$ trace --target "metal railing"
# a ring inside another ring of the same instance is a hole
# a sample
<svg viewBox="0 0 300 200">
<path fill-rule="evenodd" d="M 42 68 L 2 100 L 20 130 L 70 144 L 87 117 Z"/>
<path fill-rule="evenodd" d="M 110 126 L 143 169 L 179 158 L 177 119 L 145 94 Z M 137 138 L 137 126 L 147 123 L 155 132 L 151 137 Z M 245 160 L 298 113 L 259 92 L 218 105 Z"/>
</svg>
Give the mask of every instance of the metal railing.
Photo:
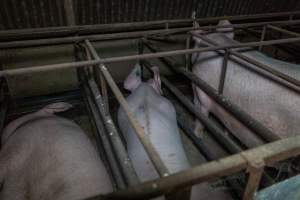
<svg viewBox="0 0 300 200">
<path fill-rule="evenodd" d="M 264 166 L 299 155 L 300 151 L 300 136 L 284 139 L 280 138 L 222 95 L 222 87 L 217 92 L 206 83 L 184 68 L 178 68 L 177 64 L 170 61 L 167 57 L 178 55 L 187 55 L 199 52 L 216 51 L 226 56 L 223 63 L 223 79 L 225 79 L 226 73 L 227 60 L 235 56 L 258 67 L 259 73 L 263 73 L 266 77 L 270 77 L 279 83 L 285 85 L 299 93 L 300 89 L 299 80 L 287 76 L 279 72 L 275 71 L 271 67 L 243 57 L 233 49 L 244 47 L 253 47 L 300 42 L 300 35 L 296 33 L 276 26 L 283 26 L 300 24 L 300 20 L 289 19 L 288 21 L 274 21 L 240 24 L 225 26 L 208 26 L 197 28 L 193 27 L 143 31 L 141 32 L 119 33 L 107 35 L 81 36 L 21 41 L 4 42 L 0 43 L 0 48 L 29 47 L 43 45 L 74 43 L 83 43 L 86 49 L 87 60 L 74 62 L 4 70 L 0 71 L 0 77 L 16 76 L 22 74 L 69 68 L 77 68 L 84 71 L 80 76 L 80 80 L 84 83 L 83 88 L 87 97 L 87 102 L 89 106 L 99 133 L 99 137 L 104 143 L 104 147 L 113 176 L 120 178 L 117 182 L 119 190 L 107 195 L 100 195 L 99 198 L 110 199 L 131 199 L 148 198 L 175 193 L 179 196 L 182 191 L 196 184 L 217 179 L 247 169 L 250 175 L 244 194 L 244 199 L 251 199 L 255 192 L 264 173 Z M 173 70 L 189 79 L 226 109 L 264 141 L 272 143 L 256 147 L 250 144 L 246 144 L 247 147 L 256 148 L 245 151 L 221 133 L 223 132 L 198 111 L 192 103 L 188 100 L 166 79 L 162 78 L 163 84 L 192 112 L 199 118 L 220 143 L 227 149 L 230 154 L 235 154 L 219 160 L 210 162 L 176 174 L 170 174 L 163 161 L 131 111 L 128 104 L 105 65 L 107 63 L 135 60 L 144 60 L 150 58 L 161 58 Z M 144 40 L 145 43 L 154 53 L 108 58 L 102 58 L 97 53 L 91 42 L 92 41 L 132 38 L 141 38 L 145 36 L 154 34 L 165 35 L 180 33 L 198 29 L 209 30 L 216 28 L 232 27 L 236 28 L 253 27 L 264 26 L 269 29 L 293 36 L 292 38 L 253 42 L 219 46 L 203 36 L 195 35 L 205 40 L 211 46 L 207 47 L 160 52 Z M 109 114 L 107 92 L 107 86 L 110 88 L 126 114 L 130 122 L 161 178 L 156 180 L 144 183 L 140 183 L 135 173 L 125 148 L 118 136 L 117 130 Z M 89 77 L 85 71 L 85 67 L 94 65 L 94 73 L 98 76 L 101 93 L 94 79 Z M 109 132 L 108 136 L 102 134 L 104 128 Z M 168 199 L 173 199 L 171 194 Z M 108 140 L 112 143 L 110 147 Z M 174 192 L 179 189 L 179 193 Z"/>
</svg>

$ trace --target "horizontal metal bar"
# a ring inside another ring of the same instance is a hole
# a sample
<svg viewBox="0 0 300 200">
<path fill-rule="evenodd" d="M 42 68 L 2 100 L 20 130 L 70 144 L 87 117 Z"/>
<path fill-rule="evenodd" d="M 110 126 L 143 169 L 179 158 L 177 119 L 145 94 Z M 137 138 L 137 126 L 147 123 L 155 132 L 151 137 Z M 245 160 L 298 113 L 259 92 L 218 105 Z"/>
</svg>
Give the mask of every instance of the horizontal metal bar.
<svg viewBox="0 0 300 200">
<path fill-rule="evenodd" d="M 150 140 L 146 134 L 143 128 L 141 127 L 131 111 L 129 105 L 111 76 L 107 69 L 103 63 L 100 63 L 100 67 L 99 68 L 107 82 L 112 91 L 116 97 L 121 106 L 124 110 L 128 118 L 130 123 L 135 131 L 138 137 L 145 149 L 148 155 L 154 166 L 158 172 L 162 177 L 165 176 L 169 175 L 169 172 L 164 163 L 161 159 L 158 153 L 152 144 Z M 92 45 L 87 39 L 85 43 L 94 58 L 96 58 L 97 53 L 93 46 Z"/>
<path fill-rule="evenodd" d="M 233 103 L 227 98 L 224 96 L 220 94 L 219 95 L 217 91 L 204 81 L 191 72 L 182 67 L 178 67 L 176 64 L 171 62 L 171 61 L 164 59 L 165 63 L 172 69 L 178 73 L 182 74 L 194 83 L 199 87 L 219 104 L 221 105 L 240 121 L 249 128 L 257 134 L 268 142 L 280 139 L 278 136 L 273 133 L 252 117 L 240 108 Z M 145 41 L 146 46 L 152 51 L 155 52 L 157 51 L 157 47 L 152 47 L 146 42 Z"/>
<path fill-rule="evenodd" d="M 124 190 L 120 190 L 106 195 L 99 196 L 99 198 L 110 199 L 110 200 L 129 199 L 152 198 L 166 193 L 171 190 L 181 189 L 204 182 L 216 180 L 223 176 L 227 176 L 247 168 L 250 162 L 254 162 L 257 160 L 263 160 L 267 166 L 283 160 L 296 156 L 300 154 L 300 136 L 298 136 L 281 140 L 254 148 L 235 155 L 230 156 L 195 167 L 189 170 L 184 171 L 162 178 L 144 183 Z"/>
<path fill-rule="evenodd" d="M 291 36 L 300 37 L 300 33 L 298 33 L 291 31 L 283 29 L 284 28 L 277 27 L 273 25 L 267 25 L 267 27 L 273 30 L 286 34 Z"/>
<path fill-rule="evenodd" d="M 81 42 L 85 40 L 96 41 L 123 39 L 137 38 L 156 34 L 165 35 L 181 33 L 186 33 L 184 32 L 200 29 L 196 27 L 183 27 L 185 28 L 180 28 L 152 30 L 147 31 L 127 32 L 119 33 L 90 35 L 84 36 L 77 36 L 57 38 L 40 39 L 30 40 L 26 40 L 6 42 L 0 42 L 0 49 L 17 48 L 28 47 L 48 45 L 67 44 L 77 42 Z M 254 23 L 236 24 L 230 25 L 202 26 L 201 29 L 204 30 L 208 30 L 218 28 L 229 28 L 227 27 L 240 28 L 262 26 L 270 24 L 275 25 L 292 25 L 299 24 L 300 20 L 290 20 L 286 21 L 280 21 L 258 22 Z"/>
<path fill-rule="evenodd" d="M 197 52 L 214 51 L 218 50 L 234 48 L 249 47 L 258 46 L 262 44 L 264 45 L 268 45 L 288 43 L 298 42 L 300 41 L 300 37 L 298 38 L 293 38 L 276 40 L 272 40 L 260 42 L 254 42 L 244 43 L 232 45 L 227 45 L 215 47 L 197 48 L 180 50 L 168 51 L 157 53 L 151 53 L 139 55 L 126 56 L 107 58 L 103 58 L 100 60 L 85 61 L 77 62 L 66 63 L 46 65 L 41 66 L 29 67 L 16 69 L 12 69 L 4 70 L 0 71 L 0 77 L 17 75 L 21 74 L 38 72 L 42 72 L 60 69 L 75 68 L 104 63 L 108 63 L 125 61 L 134 60 L 154 58 L 158 58 L 163 57 L 179 55 L 196 53 Z"/>
<path fill-rule="evenodd" d="M 295 12 L 288 12 L 272 13 L 249 15 L 229 16 L 192 19 L 166 20 L 155 21 L 141 22 L 125 23 L 109 24 L 102 24 L 79 26 L 72 26 L 50 27 L 46 28 L 24 29 L 18 29 L 12 30 L 0 31 L 0 40 L 11 40 L 32 39 L 44 37 L 60 37 L 77 34 L 78 35 L 87 34 L 102 33 L 113 32 L 130 31 L 134 31 L 142 29 L 164 28 L 167 22 L 171 27 L 177 26 L 181 24 L 186 25 L 192 25 L 191 22 L 196 21 L 200 24 L 216 22 L 220 20 L 227 19 L 233 21 L 237 21 L 255 19 L 265 19 L 283 17 L 288 17 L 291 15 L 298 15 L 300 14 L 299 10 Z"/>
<path fill-rule="evenodd" d="M 232 50 L 228 50 L 230 54 L 231 54 L 249 63 L 254 65 L 259 68 L 260 68 L 269 73 L 278 77 L 283 80 L 275 79 L 271 79 L 278 83 L 287 87 L 290 88 L 290 85 L 291 84 L 293 84 L 298 87 L 298 92 L 300 89 L 300 80 L 298 80 L 279 71 L 273 68 L 254 59 L 240 53 L 236 51 Z M 193 33 L 193 35 L 200 38 L 211 45 L 208 46 L 218 46 L 218 43 L 217 43 L 203 35 Z M 258 72 L 257 70 L 256 72 L 260 74 L 259 70 Z M 286 84 L 286 82 L 290 83 L 290 84 Z M 244 66 L 247 67 L 247 65 Z"/>
</svg>

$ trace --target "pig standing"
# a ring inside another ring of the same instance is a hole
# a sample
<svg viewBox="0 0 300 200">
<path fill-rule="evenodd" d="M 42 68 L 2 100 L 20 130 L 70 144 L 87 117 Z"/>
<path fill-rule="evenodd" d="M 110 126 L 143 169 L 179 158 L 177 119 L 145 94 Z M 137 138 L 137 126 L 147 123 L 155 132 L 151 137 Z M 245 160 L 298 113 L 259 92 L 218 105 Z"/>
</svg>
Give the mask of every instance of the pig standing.
<svg viewBox="0 0 300 200">
<path fill-rule="evenodd" d="M 152 144 L 160 156 L 170 173 L 174 173 L 188 169 L 191 167 L 185 153 L 177 124 L 176 113 L 174 107 L 169 100 L 161 96 L 162 93 L 159 72 L 157 67 L 153 67 L 154 79 L 150 79 L 147 83 L 141 82 L 141 67 L 137 64 L 124 82 L 124 88 L 133 92 L 127 97 L 127 101 L 134 115 L 148 136 Z M 120 107 L 118 114 L 118 123 L 124 135 L 127 145 L 128 152 L 138 176 L 142 182 L 158 178 L 159 176 L 151 162 L 136 134 L 129 122 L 124 110 Z M 229 199 L 229 197 L 220 191 L 216 191 L 213 193 L 212 189 L 208 184 L 204 183 L 193 187 L 191 199 L 204 199 L 208 198 L 215 199 Z"/>
<path fill-rule="evenodd" d="M 282 138 L 291 136 L 295 136 L 300 133 L 300 95 L 264 77 L 246 69 L 240 65 L 234 62 L 229 60 L 227 69 L 224 89 L 223 94 L 264 125 L 277 135 Z M 195 103 L 206 117 L 211 113 L 218 117 L 224 124 L 225 127 L 248 146 L 253 147 L 262 144 L 261 139 L 256 136 L 248 129 L 244 126 L 208 96 L 199 88 L 194 85 L 194 99 Z M 222 67 L 223 57 L 215 52 L 202 52 L 192 54 L 193 69 L 193 73 L 216 89 L 219 85 L 221 71 Z M 244 50 L 239 50 L 244 55 L 267 65 L 292 77 L 300 79 L 300 66 L 271 58 L 253 49 Z M 207 34 L 206 37 L 221 45 L 226 45 L 239 44 L 233 39 L 234 35 L 232 28 L 218 28 L 216 33 Z M 194 36 L 195 46 L 198 47 L 203 46 L 204 41 Z M 196 122 L 196 129 L 199 134 L 203 129 L 202 123 Z M 219 25 L 229 25 L 230 21 L 224 20 L 219 22 Z"/>
<path fill-rule="evenodd" d="M 36 200 L 51 200 L 82 199 L 102 193 L 107 193 L 112 191 L 112 185 L 105 168 L 90 140 L 83 132 L 79 126 L 69 120 L 54 115 L 54 113 L 69 109 L 71 105 L 64 103 L 53 103 L 34 113 L 26 115 L 10 123 L 5 129 L 2 136 L 2 141 L 3 147 L 0 152 L 0 183 L 2 186 L 0 193 L 0 200 L 21 200 L 25 199 Z"/>
</svg>

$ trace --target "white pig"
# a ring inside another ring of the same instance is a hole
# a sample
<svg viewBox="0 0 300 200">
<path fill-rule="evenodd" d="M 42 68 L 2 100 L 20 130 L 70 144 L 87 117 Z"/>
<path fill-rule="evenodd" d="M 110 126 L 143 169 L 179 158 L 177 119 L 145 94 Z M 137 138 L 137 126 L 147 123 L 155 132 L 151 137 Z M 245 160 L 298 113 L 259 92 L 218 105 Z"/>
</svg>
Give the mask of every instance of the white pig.
<svg viewBox="0 0 300 200">
<path fill-rule="evenodd" d="M 0 200 L 51 200 L 82 199 L 102 193 L 107 193 L 112 191 L 112 185 L 105 168 L 94 147 L 89 139 L 83 132 L 78 125 L 69 120 L 54 115 L 54 113 L 69 109 L 72 105 L 60 102 L 49 105 L 34 113 L 26 115 L 10 123 L 5 129 L 2 136 L 2 141 L 3 147 L 0 152 L 0 183 L 2 186 L 0 193 Z"/>
<path fill-rule="evenodd" d="M 229 61 L 227 69 L 224 89 L 223 94 L 252 116 L 277 135 L 282 138 L 300 134 L 300 95 L 273 81 L 246 69 L 235 62 Z M 197 105 L 203 114 L 207 116 L 211 113 L 218 117 L 223 123 L 225 127 L 233 133 L 236 137 L 241 139 L 248 146 L 253 147 L 262 144 L 262 141 L 243 125 L 208 96 L 198 87 L 194 85 L 194 97 L 195 105 Z M 193 67 L 192 72 L 205 81 L 214 88 L 218 90 L 222 65 L 223 57 L 215 52 L 202 52 L 192 54 Z M 243 50 L 239 50 L 244 55 L 267 65 L 292 77 L 300 79 L 300 66 L 298 65 L 285 62 L 269 57 L 260 52 L 253 49 Z M 234 35 L 232 28 L 218 28 L 216 33 L 211 33 L 204 36 L 221 45 L 226 45 L 239 44 L 233 39 Z M 195 47 L 203 46 L 204 41 L 194 36 Z M 197 132 L 201 134 L 203 127 L 201 123 L 197 122 L 196 126 Z M 224 20 L 219 22 L 219 25 L 229 25 L 230 21 Z"/>
<path fill-rule="evenodd" d="M 188 169 L 191 167 L 185 153 L 177 124 L 175 109 L 171 102 L 162 96 L 161 85 L 158 67 L 153 67 L 154 79 L 151 79 L 147 82 L 141 82 L 141 68 L 139 64 L 137 64 L 124 82 L 124 88 L 131 91 L 131 94 L 126 98 L 131 110 L 149 138 L 152 144 L 160 156 L 165 165 L 171 174 Z M 136 134 L 129 122 L 124 110 L 120 107 L 118 114 L 118 124 L 126 140 L 129 157 L 130 157 L 137 174 L 141 181 L 147 181 L 159 178 L 159 176 L 151 162 Z M 204 183 L 193 187 L 191 199 L 204 199 L 208 198 L 215 199 L 228 199 L 229 197 L 222 192 L 216 190 L 214 194 L 212 189 L 208 184 Z"/>
</svg>

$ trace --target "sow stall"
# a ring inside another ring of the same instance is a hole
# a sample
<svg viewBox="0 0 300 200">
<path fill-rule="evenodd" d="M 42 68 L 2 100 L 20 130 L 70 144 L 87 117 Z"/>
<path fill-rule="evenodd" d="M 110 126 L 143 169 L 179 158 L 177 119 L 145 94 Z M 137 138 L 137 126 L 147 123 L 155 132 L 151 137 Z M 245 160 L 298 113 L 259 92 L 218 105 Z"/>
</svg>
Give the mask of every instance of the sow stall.
<svg viewBox="0 0 300 200">
<path fill-rule="evenodd" d="M 219 17 L 204 19 L 169 20 L 120 24 L 58 28 L 34 29 L 26 31 L 9 31 L 0 33 L 0 38 L 8 38 L 7 41 L 0 42 L 0 48 L 2 52 L 14 49 L 66 44 L 73 45 L 75 62 L 65 62 L 56 64 L 32 66 L 13 69 L 4 69 L 0 70 L 1 90 L 0 131 L 14 111 L 7 106 L 14 101 L 10 96 L 7 78 L 15 77 L 26 74 L 38 75 L 39 73 L 64 69 L 76 69 L 78 78 L 78 90 L 34 98 L 22 99 L 24 106 L 31 107 L 29 111 L 36 110 L 36 105 L 57 101 L 71 101 L 83 103 L 90 119 L 96 129 L 94 133 L 99 153 L 104 160 L 115 183 L 115 191 L 110 194 L 93 197 L 93 199 L 147 199 L 162 195 L 169 199 L 189 199 L 189 191 L 192 185 L 207 181 L 211 182 L 226 179 L 226 185 L 236 191 L 237 198 L 248 199 L 253 199 L 258 189 L 268 186 L 278 182 L 266 167 L 296 157 L 300 154 L 300 136 L 284 139 L 280 138 L 221 93 L 224 87 L 226 74 L 227 63 L 229 59 L 238 62 L 238 58 L 253 65 L 242 65 L 246 68 L 295 92 L 300 93 L 300 81 L 270 67 L 245 56 L 234 50 L 243 47 L 252 47 L 262 50 L 271 46 L 272 50 L 288 53 L 291 57 L 297 57 L 297 42 L 300 42 L 300 33 L 297 34 L 300 12 L 290 12 L 253 15 Z M 166 97 L 176 99 L 184 109 L 202 122 L 210 135 L 228 155 L 222 158 L 214 156 L 211 151 L 193 132 L 191 126 L 178 115 L 178 124 L 208 162 L 191 169 L 174 174 L 170 174 L 143 129 L 132 114 L 123 94 L 107 66 L 111 63 L 121 63 L 125 61 L 138 61 L 143 67 L 143 74 L 147 74 L 155 59 L 160 61 L 160 67 L 165 67 L 169 69 L 178 77 L 183 77 L 190 82 L 184 87 L 189 87 L 194 83 L 266 143 L 256 147 L 248 145 L 246 141 L 237 141 L 227 136 L 214 120 L 206 117 L 196 108 L 190 99 L 166 76 L 161 76 L 163 87 L 166 91 Z M 126 147 L 114 119 L 112 107 L 117 107 L 122 106 L 128 116 L 129 120 L 161 178 L 156 180 L 143 183 L 139 181 L 126 151 Z M 216 90 L 190 72 L 192 52 L 215 51 L 224 56 L 222 73 L 221 86 Z M 232 26 L 236 32 L 254 37 L 256 41 L 244 42 L 240 44 L 219 46 L 204 36 L 190 32 L 194 30 L 212 31 L 217 28 L 227 28 Z M 113 41 L 129 39 L 135 41 L 137 55 L 102 57 L 101 52 L 94 47 L 95 42 Z M 207 42 L 207 46 L 202 48 L 192 48 L 191 36 L 198 37 Z M 177 43 L 183 44 L 187 48 L 165 51 L 160 48 L 161 44 L 172 46 Z M 215 24 L 222 19 L 228 19 L 232 21 L 233 25 L 220 26 Z M 240 179 L 246 180 L 246 184 L 240 184 L 234 179 L 227 178 L 237 173 Z M 174 56 L 184 56 L 183 62 L 178 61 Z M 266 179 L 262 187 L 260 184 L 262 178 Z M 196 22 L 200 23 L 200 27 L 195 26 Z M 18 116 L 23 113 L 13 113 Z M 236 188 L 243 187 L 242 191 Z"/>
</svg>

